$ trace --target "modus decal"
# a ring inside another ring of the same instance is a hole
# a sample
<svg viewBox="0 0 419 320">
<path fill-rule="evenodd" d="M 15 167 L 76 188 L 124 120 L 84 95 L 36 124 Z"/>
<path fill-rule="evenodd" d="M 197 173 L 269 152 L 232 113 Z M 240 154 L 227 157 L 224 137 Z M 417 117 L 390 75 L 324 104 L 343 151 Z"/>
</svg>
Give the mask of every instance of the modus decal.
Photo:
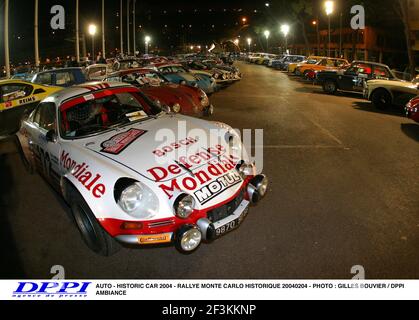
<svg viewBox="0 0 419 320">
<path fill-rule="evenodd" d="M 131 129 L 125 132 L 117 134 L 101 144 L 102 149 L 101 152 L 114 155 L 118 155 L 139 138 L 144 135 L 147 131 L 135 129 Z"/>
</svg>

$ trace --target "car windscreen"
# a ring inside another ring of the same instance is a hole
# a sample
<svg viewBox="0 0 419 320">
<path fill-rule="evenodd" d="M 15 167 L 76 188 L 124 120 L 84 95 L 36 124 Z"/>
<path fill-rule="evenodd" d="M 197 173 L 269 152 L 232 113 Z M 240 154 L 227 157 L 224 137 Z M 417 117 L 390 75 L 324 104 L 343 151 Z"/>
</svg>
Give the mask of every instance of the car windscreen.
<svg viewBox="0 0 419 320">
<path fill-rule="evenodd" d="M 159 112 L 153 106 L 141 101 L 136 93 L 128 92 L 124 92 L 90 100 L 75 105 L 61 110 L 60 124 L 61 134 L 64 139 L 72 139 L 85 137 L 122 126 L 145 119 Z"/>
<path fill-rule="evenodd" d="M 149 72 L 151 73 L 139 73 L 133 72 L 135 73 L 130 73 L 123 76 L 122 78 L 122 82 L 123 82 L 131 84 L 135 86 L 159 86 L 168 81 L 162 76 L 157 73 Z"/>
</svg>

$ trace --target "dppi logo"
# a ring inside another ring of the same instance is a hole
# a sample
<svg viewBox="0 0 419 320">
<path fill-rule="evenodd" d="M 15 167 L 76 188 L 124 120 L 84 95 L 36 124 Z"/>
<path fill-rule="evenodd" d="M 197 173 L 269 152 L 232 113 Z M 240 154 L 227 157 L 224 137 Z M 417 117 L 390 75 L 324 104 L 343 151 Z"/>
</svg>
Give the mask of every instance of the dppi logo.
<svg viewBox="0 0 419 320">
<path fill-rule="evenodd" d="M 19 282 L 17 289 L 13 293 L 13 297 L 25 297 L 29 296 L 31 297 L 35 296 L 56 297 L 62 298 L 75 297 L 86 297 L 88 288 L 91 282 L 52 282 Z"/>
</svg>

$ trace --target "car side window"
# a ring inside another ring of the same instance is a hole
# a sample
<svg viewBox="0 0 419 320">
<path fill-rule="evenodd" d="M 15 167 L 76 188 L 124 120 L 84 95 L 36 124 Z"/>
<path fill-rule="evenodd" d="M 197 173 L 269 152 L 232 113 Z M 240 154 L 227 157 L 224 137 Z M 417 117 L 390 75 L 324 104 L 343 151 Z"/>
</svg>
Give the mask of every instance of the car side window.
<svg viewBox="0 0 419 320">
<path fill-rule="evenodd" d="M 1 92 L 0 90 L 1 95 L 0 100 L 2 103 L 20 99 L 29 96 L 33 91 L 33 87 L 30 85 L 21 84 L 17 83 L 16 84 L 10 83 L 12 84 L 6 84 L 2 86 L 1 87 Z"/>
<path fill-rule="evenodd" d="M 54 103 L 44 103 L 39 106 L 38 111 L 35 117 L 36 119 L 38 112 L 39 114 L 39 123 L 38 121 L 39 126 L 47 131 L 49 131 L 55 129 L 56 121 L 56 108 Z"/>
<path fill-rule="evenodd" d="M 390 74 L 386 68 L 382 66 L 375 66 L 374 69 L 374 76 L 378 78 L 390 78 Z"/>
<path fill-rule="evenodd" d="M 36 77 L 34 82 L 38 84 L 51 85 L 52 85 L 52 74 L 49 72 L 46 73 L 38 74 Z"/>
<path fill-rule="evenodd" d="M 56 85 L 61 86 L 69 86 L 74 84 L 75 82 L 74 76 L 73 73 L 69 72 L 57 72 L 56 75 Z"/>
</svg>

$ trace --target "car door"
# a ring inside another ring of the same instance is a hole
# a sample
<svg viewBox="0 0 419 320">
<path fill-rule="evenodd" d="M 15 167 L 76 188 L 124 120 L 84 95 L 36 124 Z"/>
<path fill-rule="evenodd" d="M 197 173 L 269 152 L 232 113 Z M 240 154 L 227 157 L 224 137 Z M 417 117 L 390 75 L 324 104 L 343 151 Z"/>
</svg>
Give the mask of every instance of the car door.
<svg viewBox="0 0 419 320">
<path fill-rule="evenodd" d="M 35 112 L 33 119 L 33 126 L 30 133 L 30 138 L 35 156 L 40 172 L 55 185 L 59 183 L 59 155 L 61 148 L 57 140 L 57 118 L 56 105 L 51 102 L 44 102 L 39 105 Z"/>
</svg>

